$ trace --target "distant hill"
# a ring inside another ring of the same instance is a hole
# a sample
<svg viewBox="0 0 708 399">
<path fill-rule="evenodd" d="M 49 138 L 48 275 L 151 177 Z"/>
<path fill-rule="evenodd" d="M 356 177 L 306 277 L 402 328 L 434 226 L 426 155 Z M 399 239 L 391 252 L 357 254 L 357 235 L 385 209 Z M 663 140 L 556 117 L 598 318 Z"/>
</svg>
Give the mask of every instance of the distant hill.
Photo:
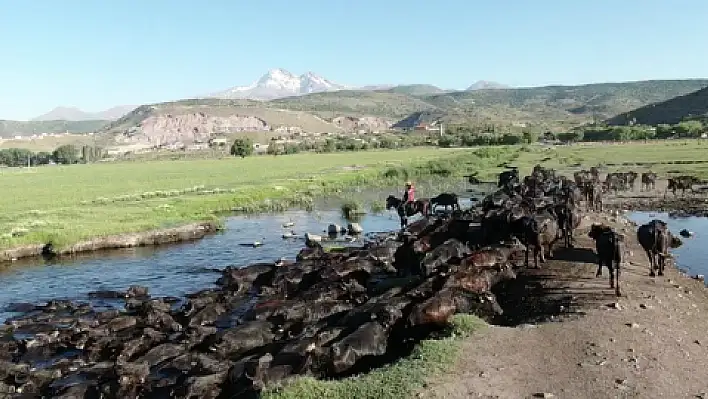
<svg viewBox="0 0 708 399">
<path fill-rule="evenodd" d="M 687 94 L 678 96 L 662 102 L 653 103 L 615 116 L 605 121 L 609 125 L 627 125 L 632 123 L 645 125 L 676 124 L 682 121 L 690 119 L 700 119 L 704 120 L 708 118 L 708 87 Z"/>
<path fill-rule="evenodd" d="M 707 80 L 665 80 L 593 84 L 574 86 L 553 86 L 505 89 L 483 89 L 468 91 L 456 91 L 414 96 L 402 93 L 395 93 L 392 89 L 376 91 L 340 91 L 285 98 L 271 101 L 268 106 L 311 112 L 324 117 L 340 114 L 353 115 L 370 115 L 402 119 L 416 112 L 425 111 L 444 111 L 447 122 L 462 123 L 473 121 L 545 123 L 552 124 L 556 123 L 577 124 L 592 120 L 593 116 L 603 119 L 649 104 L 662 101 L 700 89 L 708 84 Z"/>
<path fill-rule="evenodd" d="M 18 121 L 0 120 L 0 137 L 8 138 L 16 136 L 29 136 L 35 134 L 40 134 L 45 133 L 49 134 L 56 133 L 85 133 L 94 132 L 100 129 L 110 121 L 93 120 L 83 121 L 64 121 L 60 120 L 44 121 Z"/>
<path fill-rule="evenodd" d="M 413 84 L 409 85 L 404 85 L 394 86 L 386 91 L 393 93 L 404 94 L 414 96 L 421 96 L 442 93 L 446 91 L 434 85 L 424 84 Z"/>
<path fill-rule="evenodd" d="M 511 88 L 510 86 L 495 82 L 481 80 L 476 82 L 470 86 L 465 90 L 470 91 L 479 90 L 492 89 L 507 89 Z"/>
<path fill-rule="evenodd" d="M 117 106 L 101 112 L 87 112 L 75 107 L 57 107 L 45 114 L 39 116 L 32 119 L 32 121 L 55 121 L 59 120 L 72 121 L 83 121 L 100 120 L 105 121 L 118 119 L 129 112 L 137 106 L 127 105 L 125 106 Z"/>
<path fill-rule="evenodd" d="M 392 126 L 393 128 L 408 129 L 414 128 L 421 124 L 431 124 L 446 117 L 446 113 L 439 111 L 419 111 L 421 112 L 416 112 L 405 118 L 399 121 Z"/>
<path fill-rule="evenodd" d="M 422 84 L 387 87 L 375 90 L 349 90 L 327 91 L 267 100 L 205 98 L 191 99 L 140 106 L 115 121 L 90 121 L 2 122 L 0 133 L 9 136 L 46 132 L 80 132 L 95 131 L 110 135 L 122 143 L 162 144 L 172 142 L 188 142 L 207 138 L 214 134 L 233 134 L 237 132 L 270 132 L 275 135 L 286 134 L 299 130 L 316 133 L 321 132 L 375 131 L 399 122 L 426 121 L 440 120 L 447 124 L 468 123 L 531 125 L 551 129 L 562 129 L 591 121 L 593 117 L 603 120 L 655 103 L 661 103 L 678 96 L 683 96 L 708 86 L 708 79 L 695 80 L 663 80 L 593 84 L 574 86 L 556 86 L 446 91 L 435 86 Z"/>
</svg>

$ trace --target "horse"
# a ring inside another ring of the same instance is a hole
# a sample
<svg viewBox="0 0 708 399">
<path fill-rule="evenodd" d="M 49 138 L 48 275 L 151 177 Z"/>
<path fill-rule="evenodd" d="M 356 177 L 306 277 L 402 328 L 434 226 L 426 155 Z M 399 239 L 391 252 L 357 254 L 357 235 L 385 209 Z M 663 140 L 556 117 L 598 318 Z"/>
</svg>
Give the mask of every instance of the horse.
<svg viewBox="0 0 708 399">
<path fill-rule="evenodd" d="M 400 199 L 392 195 L 389 195 L 386 200 L 386 209 L 396 208 L 398 214 L 401 221 L 401 228 L 404 229 L 407 225 L 407 218 L 419 213 L 425 216 L 429 216 L 430 204 L 428 199 L 422 199 L 416 200 L 404 208 L 402 199 Z"/>
</svg>

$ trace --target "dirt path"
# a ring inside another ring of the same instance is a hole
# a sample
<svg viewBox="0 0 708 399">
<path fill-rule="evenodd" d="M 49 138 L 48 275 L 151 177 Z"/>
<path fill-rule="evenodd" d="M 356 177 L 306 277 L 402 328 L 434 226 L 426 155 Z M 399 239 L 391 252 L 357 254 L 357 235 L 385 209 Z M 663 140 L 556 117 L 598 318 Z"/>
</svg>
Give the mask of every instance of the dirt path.
<svg viewBox="0 0 708 399">
<path fill-rule="evenodd" d="M 648 275 L 648 260 L 636 243 L 635 226 L 608 216 L 589 215 L 576 235 L 578 248 L 568 250 L 560 248 L 540 271 L 529 270 L 515 284 L 524 286 L 523 294 L 505 300 L 512 322 L 522 323 L 527 319 L 543 319 L 540 324 L 522 324 L 517 327 L 494 326 L 477 333 L 466 342 L 458 364 L 453 371 L 437 381 L 432 381 L 418 397 L 431 398 L 517 398 L 540 397 L 569 398 L 685 398 L 708 397 L 708 295 L 701 282 L 682 275 L 672 266 L 664 276 L 652 279 Z M 594 245 L 586 236 L 591 222 L 600 220 L 611 223 L 626 235 L 626 256 L 622 276 L 623 297 L 617 298 L 609 288 L 607 270 L 603 270 L 603 277 L 595 279 Z"/>
</svg>

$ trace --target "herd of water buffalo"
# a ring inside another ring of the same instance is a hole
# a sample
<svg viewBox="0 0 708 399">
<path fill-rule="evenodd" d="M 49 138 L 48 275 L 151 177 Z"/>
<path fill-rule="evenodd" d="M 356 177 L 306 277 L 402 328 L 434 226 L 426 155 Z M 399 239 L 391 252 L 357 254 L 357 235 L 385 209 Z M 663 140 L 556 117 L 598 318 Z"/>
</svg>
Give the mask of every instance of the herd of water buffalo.
<svg viewBox="0 0 708 399">
<path fill-rule="evenodd" d="M 594 171 L 576 173 L 574 180 L 556 175 L 555 171 L 538 166 L 521 181 L 517 170 L 505 171 L 499 175 L 498 189 L 470 210 L 461 210 L 455 194 L 444 194 L 429 201 L 419 200 L 416 209 L 425 216 L 408 225 L 406 212 L 399 211 L 404 230 L 378 235 L 361 247 L 324 248 L 321 243 L 309 240 L 294 262 L 281 260 L 222 270 L 216 287 L 180 298 L 151 298 L 146 288 L 135 286 L 124 292 L 96 292 L 88 294 L 102 303 L 119 303 L 122 309 L 99 307 L 93 302 L 51 301 L 45 305 L 17 304 L 13 310 L 22 314 L 8 320 L 0 335 L 0 394 L 73 398 L 123 398 L 134 397 L 225 398 L 254 396 L 267 385 L 276 384 L 292 376 L 311 375 L 320 378 L 337 378 L 365 371 L 403 356 L 421 339 L 447 329 L 454 313 L 472 313 L 492 322 L 505 313 L 493 292 L 498 283 L 516 278 L 517 264 L 524 252 L 526 266 L 532 251 L 536 268 L 559 241 L 571 248 L 582 217 L 582 201 L 587 209 L 600 209 L 602 194 L 615 183 L 599 184 Z M 604 264 L 610 271 L 610 284 L 619 296 L 619 271 L 622 237 L 607 225 L 593 224 L 588 235 L 595 240 L 600 274 Z M 656 266 L 661 276 L 668 248 L 681 244 L 660 220 L 640 227 L 636 236 L 650 258 L 652 276 Z M 439 216 L 429 215 L 428 206 L 453 204 L 453 211 Z M 631 185 L 632 175 L 614 173 L 608 181 Z"/>
</svg>

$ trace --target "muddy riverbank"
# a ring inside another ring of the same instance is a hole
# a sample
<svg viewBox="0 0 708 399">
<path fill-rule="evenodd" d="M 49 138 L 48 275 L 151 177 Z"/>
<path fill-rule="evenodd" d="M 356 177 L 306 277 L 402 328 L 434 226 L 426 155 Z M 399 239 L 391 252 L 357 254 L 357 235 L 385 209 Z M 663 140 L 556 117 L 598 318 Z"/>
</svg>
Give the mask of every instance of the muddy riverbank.
<svg viewBox="0 0 708 399">
<path fill-rule="evenodd" d="M 6 250 L 0 252 L 0 262 L 15 261 L 22 258 L 45 256 L 50 257 L 60 255 L 71 255 L 85 252 L 159 245 L 197 240 L 220 230 L 220 223 L 213 221 L 205 221 L 181 226 L 135 233 L 128 233 L 95 238 L 77 243 L 64 248 L 56 248 L 50 243 L 29 245 Z"/>
</svg>

